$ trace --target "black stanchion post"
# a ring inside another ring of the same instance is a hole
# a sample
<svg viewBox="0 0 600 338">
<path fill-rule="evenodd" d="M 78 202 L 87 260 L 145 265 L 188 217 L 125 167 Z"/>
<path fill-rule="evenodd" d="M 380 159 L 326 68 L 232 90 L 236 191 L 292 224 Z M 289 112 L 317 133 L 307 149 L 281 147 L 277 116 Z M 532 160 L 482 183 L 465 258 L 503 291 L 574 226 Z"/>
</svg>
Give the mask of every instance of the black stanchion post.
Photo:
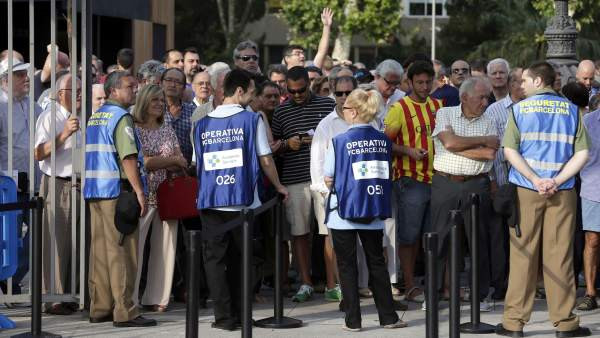
<svg viewBox="0 0 600 338">
<path fill-rule="evenodd" d="M 201 231 L 197 230 L 194 230 L 185 232 L 186 248 L 186 276 L 187 274 L 186 283 L 187 292 L 186 307 L 186 338 L 198 338 L 198 317 L 199 283 L 199 271 L 197 266 L 198 262 L 201 258 Z"/>
<path fill-rule="evenodd" d="M 33 215 L 31 230 L 32 251 L 31 284 L 32 288 L 31 293 L 32 310 L 31 311 L 31 332 L 28 332 L 12 336 L 20 338 L 27 337 L 62 337 L 62 336 L 46 332 L 42 332 L 41 313 L 42 293 L 41 295 L 42 284 L 41 280 L 42 268 L 42 230 L 43 208 L 43 198 L 37 197 L 30 201 L 36 206 Z"/>
<path fill-rule="evenodd" d="M 250 209 L 245 209 L 242 211 L 243 217 L 243 258 L 242 256 L 243 264 L 243 278 L 242 295 L 243 299 L 242 304 L 242 338 L 252 338 L 252 297 L 253 293 L 252 282 L 252 251 L 253 253 L 252 244 L 252 231 L 254 220 L 254 210 Z"/>
<path fill-rule="evenodd" d="M 426 256 L 426 338 L 438 338 L 438 302 L 437 271 L 438 241 L 438 233 L 424 233 L 424 245 Z"/>
<path fill-rule="evenodd" d="M 275 283 L 274 316 L 257 321 L 256 321 L 255 326 L 265 328 L 296 328 L 302 326 L 302 321 L 297 319 L 283 316 L 283 309 L 282 280 L 283 275 L 282 242 L 283 242 L 282 229 L 283 221 L 285 216 L 284 214 L 285 210 L 281 201 L 275 206 L 274 223 L 276 228 L 275 239 Z"/>
<path fill-rule="evenodd" d="M 495 332 L 495 326 L 480 322 L 479 293 L 479 282 L 478 278 L 479 274 L 478 268 L 479 242 L 478 238 L 479 216 L 479 206 L 480 200 L 478 194 L 473 193 L 470 196 L 471 209 L 470 207 L 471 227 L 471 322 L 464 323 L 460 325 L 461 332 L 483 334 Z"/>
<path fill-rule="evenodd" d="M 460 320 L 460 299 L 459 278 L 458 263 L 460 254 L 459 251 L 459 225 L 462 224 L 462 219 L 460 210 L 450 210 L 450 243 L 449 247 L 450 253 L 450 270 L 449 274 L 450 280 L 450 294 L 449 337 L 452 338 L 456 338 L 460 337 L 460 332 L 459 328 Z"/>
</svg>

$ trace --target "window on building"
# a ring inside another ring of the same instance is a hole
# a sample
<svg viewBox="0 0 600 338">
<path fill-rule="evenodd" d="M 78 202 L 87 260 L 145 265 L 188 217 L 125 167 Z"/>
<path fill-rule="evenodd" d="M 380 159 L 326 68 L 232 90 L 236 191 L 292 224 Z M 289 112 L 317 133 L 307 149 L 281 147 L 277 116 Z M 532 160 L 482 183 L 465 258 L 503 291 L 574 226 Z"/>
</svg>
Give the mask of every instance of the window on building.
<svg viewBox="0 0 600 338">
<path fill-rule="evenodd" d="M 433 1 L 435 1 L 435 8 L 436 16 L 447 16 L 445 5 L 448 0 L 404 0 L 403 2 L 405 14 L 407 16 L 422 16 L 431 16 L 433 9 Z"/>
</svg>

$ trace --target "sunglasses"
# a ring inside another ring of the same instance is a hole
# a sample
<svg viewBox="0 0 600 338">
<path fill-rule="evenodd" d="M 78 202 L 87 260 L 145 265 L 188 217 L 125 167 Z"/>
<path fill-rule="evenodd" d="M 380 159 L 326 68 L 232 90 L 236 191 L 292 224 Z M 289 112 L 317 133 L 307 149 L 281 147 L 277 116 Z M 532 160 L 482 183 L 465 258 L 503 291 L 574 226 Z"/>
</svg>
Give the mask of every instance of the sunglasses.
<svg viewBox="0 0 600 338">
<path fill-rule="evenodd" d="M 304 93 L 307 89 L 307 86 L 304 87 L 296 90 L 294 90 L 289 88 L 287 89 L 288 93 L 292 94 L 292 95 L 296 94 L 300 94 Z"/>
<path fill-rule="evenodd" d="M 335 91 L 335 96 L 340 97 L 345 96 L 343 95 L 348 96 L 349 96 L 352 91 Z"/>
<path fill-rule="evenodd" d="M 239 59 L 245 62 L 247 62 L 251 60 L 253 61 L 257 61 L 258 60 L 258 56 L 256 55 L 246 55 L 242 56 L 238 56 L 237 59 Z"/>
<path fill-rule="evenodd" d="M 387 80 L 384 76 L 383 79 L 387 85 L 393 86 L 397 86 L 401 84 L 401 81 L 391 81 Z"/>
<path fill-rule="evenodd" d="M 452 71 L 454 74 L 467 73 L 468 73 L 469 69 L 467 68 L 455 68 L 457 69 L 452 69 Z"/>
</svg>

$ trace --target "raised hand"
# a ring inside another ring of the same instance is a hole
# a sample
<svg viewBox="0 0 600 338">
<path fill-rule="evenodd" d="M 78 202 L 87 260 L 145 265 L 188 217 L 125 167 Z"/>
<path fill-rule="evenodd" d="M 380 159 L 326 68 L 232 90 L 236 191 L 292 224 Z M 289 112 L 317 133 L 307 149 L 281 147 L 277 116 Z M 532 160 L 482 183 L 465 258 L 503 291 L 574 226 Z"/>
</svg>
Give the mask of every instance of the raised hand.
<svg viewBox="0 0 600 338">
<path fill-rule="evenodd" d="M 333 11 L 329 8 L 324 8 L 321 14 L 321 20 L 324 26 L 328 26 L 329 28 L 332 24 L 333 18 Z"/>
</svg>

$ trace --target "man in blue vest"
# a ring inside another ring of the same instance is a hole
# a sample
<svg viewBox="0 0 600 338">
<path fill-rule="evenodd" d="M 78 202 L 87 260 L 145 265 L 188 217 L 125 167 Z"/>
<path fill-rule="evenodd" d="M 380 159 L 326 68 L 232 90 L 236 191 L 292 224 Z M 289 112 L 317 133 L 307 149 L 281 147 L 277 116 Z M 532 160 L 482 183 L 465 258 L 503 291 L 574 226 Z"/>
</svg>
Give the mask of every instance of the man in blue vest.
<svg viewBox="0 0 600 338">
<path fill-rule="evenodd" d="M 139 327 L 156 325 L 156 321 L 139 316 L 138 310 L 132 298 L 137 268 L 137 231 L 122 238 L 115 225 L 115 212 L 119 195 L 124 192 L 134 192 L 141 207 L 141 217 L 145 212 L 145 199 L 138 158 L 139 146 L 135 137 L 133 119 L 126 109 L 135 103 L 137 83 L 134 77 L 125 72 L 113 72 L 107 78 L 104 88 L 109 97 L 105 104 L 92 114 L 87 124 L 84 197 L 89 202 L 91 222 L 91 237 L 89 278 L 88 282 L 91 302 L 90 307 L 90 322 L 95 323 L 113 321 L 114 327 Z"/>
<path fill-rule="evenodd" d="M 510 272 L 504 310 L 503 322 L 496 327 L 496 334 L 514 337 L 523 337 L 522 327 L 529 321 L 534 301 L 539 268 L 543 271 L 549 315 L 558 337 L 575 337 L 590 336 L 590 330 L 579 326 L 579 318 L 572 312 L 575 306 L 576 289 L 573 268 L 573 235 L 575 227 L 577 204 L 574 176 L 581 170 L 588 158 L 589 140 L 576 105 L 559 95 L 551 89 L 556 76 L 553 67 L 546 62 L 536 62 L 524 71 L 522 85 L 527 98 L 514 105 L 508 119 L 503 142 L 505 156 L 512 166 L 509 173 L 509 181 L 517 186 L 519 222 L 521 234 L 517 236 L 515 228 L 510 228 Z"/>
<path fill-rule="evenodd" d="M 284 195 L 287 201 L 288 190 L 280 183 L 267 138 L 265 125 L 259 114 L 247 111 L 244 107 L 249 104 L 254 94 L 255 85 L 249 74 L 245 70 L 236 69 L 228 73 L 224 80 L 224 103 L 194 124 L 194 145 L 197 167 L 197 175 L 200 186 L 197 205 L 201 212 L 204 239 L 203 252 L 207 281 L 214 304 L 215 321 L 211 327 L 232 331 L 241 326 L 240 316 L 241 304 L 241 283 L 240 270 L 242 238 L 242 230 L 240 226 L 230 229 L 223 229 L 222 225 L 238 217 L 240 211 L 244 208 L 254 209 L 262 205 L 258 195 L 257 185 L 261 169 L 273 184 L 278 192 Z"/>
</svg>

